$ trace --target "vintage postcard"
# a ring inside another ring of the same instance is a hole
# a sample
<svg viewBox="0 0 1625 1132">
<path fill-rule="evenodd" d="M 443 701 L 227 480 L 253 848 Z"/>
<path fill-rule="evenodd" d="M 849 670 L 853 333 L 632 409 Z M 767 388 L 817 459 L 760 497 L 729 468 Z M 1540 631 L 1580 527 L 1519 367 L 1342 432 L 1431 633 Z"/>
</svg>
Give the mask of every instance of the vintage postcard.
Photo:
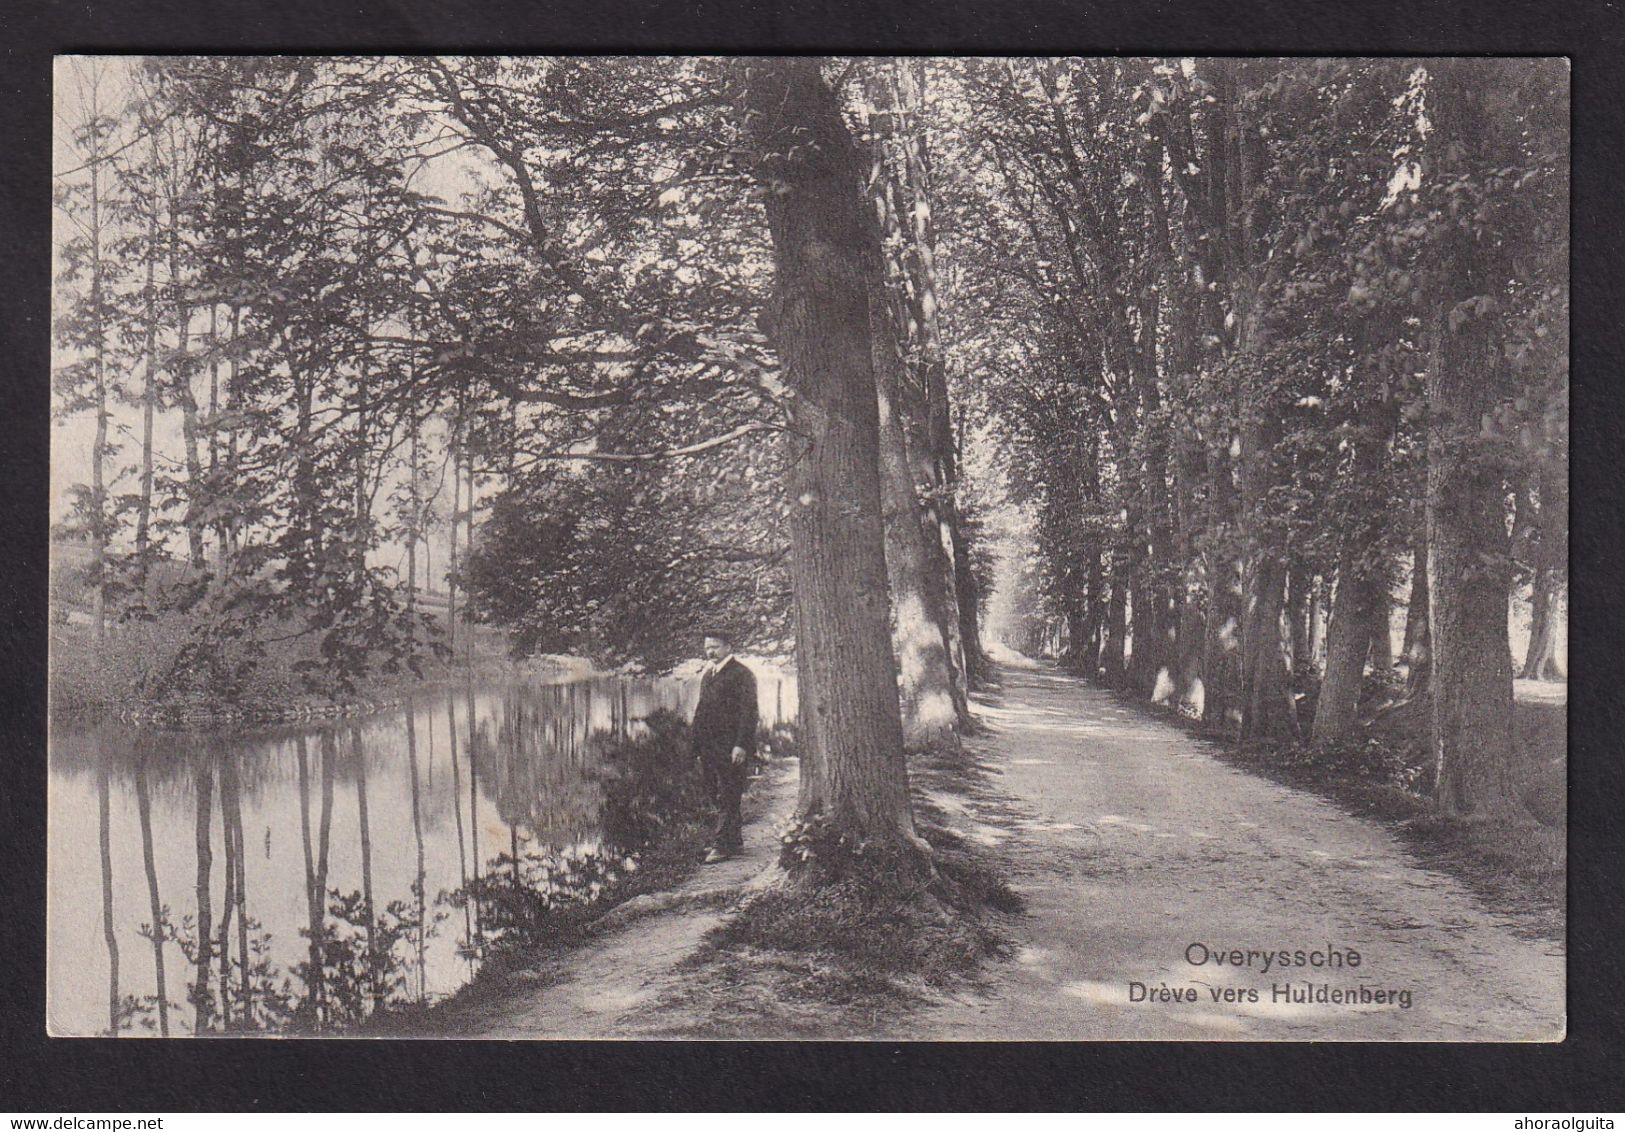
<svg viewBox="0 0 1625 1132">
<path fill-rule="evenodd" d="M 903 1040 L 1559 1041 L 1565 1036 L 1569 66 L 1547 58 L 74 56 L 55 61 L 47 998 L 50 1035 Z"/>
</svg>

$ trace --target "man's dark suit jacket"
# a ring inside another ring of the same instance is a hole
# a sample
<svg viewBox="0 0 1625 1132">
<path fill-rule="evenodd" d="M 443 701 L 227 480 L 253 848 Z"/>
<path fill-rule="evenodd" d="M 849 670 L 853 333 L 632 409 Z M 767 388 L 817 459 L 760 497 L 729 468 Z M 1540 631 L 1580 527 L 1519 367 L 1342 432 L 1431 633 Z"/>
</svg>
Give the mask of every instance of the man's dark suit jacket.
<svg viewBox="0 0 1625 1132">
<path fill-rule="evenodd" d="M 750 670 L 736 659 L 731 658 L 718 670 L 703 679 L 691 726 L 692 745 L 695 754 L 708 761 L 725 762 L 736 745 L 749 753 L 755 752 L 758 716 L 756 679 Z"/>
</svg>

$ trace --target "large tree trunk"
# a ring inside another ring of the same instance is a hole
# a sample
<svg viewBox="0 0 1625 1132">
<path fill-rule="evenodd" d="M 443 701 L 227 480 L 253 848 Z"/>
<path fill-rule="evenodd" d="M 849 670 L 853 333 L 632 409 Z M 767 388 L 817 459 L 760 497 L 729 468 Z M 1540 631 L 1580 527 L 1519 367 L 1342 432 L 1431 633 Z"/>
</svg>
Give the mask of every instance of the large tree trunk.
<svg viewBox="0 0 1625 1132">
<path fill-rule="evenodd" d="M 1389 596 L 1386 566 L 1378 549 L 1384 528 L 1379 516 L 1364 513 L 1346 524 L 1340 543 L 1336 586 L 1327 634 L 1327 657 L 1311 733 L 1315 744 L 1331 743 L 1346 736 L 1356 722 L 1368 655 L 1375 672 L 1392 668 L 1392 652 L 1388 637 Z M 1348 475 L 1359 484 L 1376 484 L 1384 471 L 1386 443 L 1372 404 L 1364 407 L 1355 424 L 1365 425 L 1355 437 Z"/>
<path fill-rule="evenodd" d="M 1467 230 L 1459 230 L 1447 269 L 1450 285 L 1432 315 L 1433 354 L 1426 378 L 1429 413 L 1427 495 L 1433 739 L 1437 802 L 1446 815 L 1497 818 L 1513 816 L 1519 808 L 1513 793 L 1512 680 L 1508 626 L 1509 567 L 1502 472 L 1477 449 L 1479 422 L 1498 400 L 1498 353 L 1490 316 L 1466 314 L 1456 304 L 1488 291 L 1492 281 Z M 1429 90 L 1429 110 L 1441 159 L 1427 173 L 1431 181 L 1449 177 L 1457 166 L 1472 167 L 1480 137 L 1483 77 L 1471 60 L 1443 61 Z"/>
<path fill-rule="evenodd" d="M 1281 430 L 1272 405 L 1250 406 L 1242 443 L 1243 512 L 1249 531 L 1248 559 L 1244 570 L 1241 639 L 1241 738 L 1297 738 L 1299 730 L 1281 629 L 1285 574 L 1278 547 L 1271 545 L 1259 530 L 1270 478 L 1271 455 Z"/>
<path fill-rule="evenodd" d="M 1306 671 L 1310 666 L 1310 620 L 1312 609 L 1311 595 L 1313 571 L 1307 564 L 1300 561 L 1295 563 L 1288 572 L 1286 609 L 1292 669 L 1295 673 Z"/>
<path fill-rule="evenodd" d="M 1298 738 L 1299 730 L 1295 702 L 1292 695 L 1281 627 L 1285 572 L 1278 559 L 1268 554 L 1259 554 L 1250 565 L 1246 578 L 1242 646 L 1242 707 L 1241 738 Z"/>
<path fill-rule="evenodd" d="M 766 215 L 774 246 L 775 288 L 770 330 L 792 391 L 789 428 L 801 447 L 789 470 L 791 561 L 805 748 L 798 812 L 803 819 L 818 817 L 852 839 L 924 849 L 913 828 L 889 618 L 879 486 L 878 415 L 869 314 L 876 237 L 861 200 L 862 167 L 835 97 L 824 81 L 816 58 L 756 59 L 745 65 L 745 111 L 757 153 L 757 174 L 766 188 Z"/>
<path fill-rule="evenodd" d="M 1099 677 L 1102 649 L 1102 634 L 1106 611 L 1106 589 L 1105 570 L 1099 545 L 1091 545 L 1087 553 L 1088 587 L 1082 627 L 1082 637 L 1078 649 L 1078 661 L 1081 673 L 1092 681 Z"/>
<path fill-rule="evenodd" d="M 1280 407 L 1253 391 L 1252 400 L 1242 406 L 1241 513 L 1247 540 L 1247 557 L 1243 580 L 1240 738 L 1298 738 L 1299 727 L 1281 629 L 1285 576 L 1280 549 L 1270 534 L 1267 518 L 1268 492 L 1275 481 L 1274 454 L 1281 437 Z M 1246 297 L 1239 304 L 1238 354 L 1255 354 L 1263 348 L 1262 315 L 1257 294 L 1249 281 L 1236 289 Z"/>
<path fill-rule="evenodd" d="M 1127 597 L 1129 585 L 1129 564 L 1127 551 L 1113 550 L 1111 564 L 1110 595 L 1106 610 L 1105 643 L 1101 659 L 1102 681 L 1108 687 L 1121 688 L 1126 680 Z"/>
<path fill-rule="evenodd" d="M 1356 557 L 1346 553 L 1333 598 L 1327 637 L 1327 658 L 1311 730 L 1312 741 L 1317 744 L 1329 743 L 1345 737 L 1356 723 L 1361 688 L 1374 625 L 1372 613 L 1376 606 L 1375 587 L 1371 579 L 1359 570 Z"/>
<path fill-rule="evenodd" d="M 1207 584 L 1206 616 L 1201 669 L 1203 721 L 1211 727 L 1227 728 L 1236 709 L 1236 697 L 1240 683 L 1240 605 L 1239 572 L 1233 559 L 1219 546 L 1210 545 L 1203 553 L 1203 566 Z M 1228 458 L 1223 452 L 1210 453 L 1209 474 L 1208 530 L 1214 536 L 1220 535 L 1231 511 L 1227 502 L 1232 490 Z"/>
<path fill-rule="evenodd" d="M 1372 671 L 1376 673 L 1390 673 L 1396 662 L 1392 639 L 1392 613 L 1393 601 L 1384 569 L 1372 596 L 1370 654 L 1369 658 Z"/>
<path fill-rule="evenodd" d="M 1063 616 L 1064 642 L 1060 651 L 1060 657 L 1065 667 L 1081 673 L 1085 671 L 1086 651 L 1084 644 L 1085 624 L 1084 595 L 1069 595 L 1068 604 Z"/>
<path fill-rule="evenodd" d="M 964 668 L 968 687 L 979 687 L 986 683 L 987 659 L 981 643 L 980 626 L 981 595 L 972 564 L 970 540 L 966 532 L 965 523 L 954 499 L 958 481 L 957 454 L 945 478 L 943 520 L 951 553 L 951 566 Z"/>
<path fill-rule="evenodd" d="M 1459 420 L 1476 423 L 1492 403 L 1491 384 L 1483 379 L 1495 364 L 1487 329 L 1479 322 L 1451 331 L 1440 313 L 1434 361 L 1428 376 L 1429 403 L 1436 420 L 1429 437 L 1428 512 L 1430 638 L 1432 647 L 1433 737 L 1439 805 L 1453 815 L 1495 815 L 1512 807 L 1512 679 L 1507 618 L 1508 578 L 1504 560 L 1507 544 L 1501 476 L 1481 460 L 1475 460 Z"/>
<path fill-rule="evenodd" d="M 1174 686 L 1175 703 L 1184 714 L 1196 714 L 1197 690 L 1202 678 L 1202 656 L 1206 625 L 1206 615 L 1201 584 L 1201 558 L 1197 551 L 1198 507 L 1198 486 L 1201 480 L 1201 452 L 1193 437 L 1182 432 L 1176 448 L 1176 553 L 1182 572 L 1178 588 L 1180 599 L 1174 650 L 1175 659 Z"/>
<path fill-rule="evenodd" d="M 1312 581 L 1307 618 L 1306 659 L 1311 668 L 1322 668 L 1324 655 L 1326 613 L 1328 584 L 1325 578 L 1317 574 Z"/>
<path fill-rule="evenodd" d="M 1128 526 L 1134 540 L 1129 575 L 1130 590 L 1126 685 L 1139 695 L 1149 695 L 1155 676 L 1158 623 L 1149 558 L 1143 540 L 1143 528 L 1136 513 L 1131 510 Z"/>
</svg>

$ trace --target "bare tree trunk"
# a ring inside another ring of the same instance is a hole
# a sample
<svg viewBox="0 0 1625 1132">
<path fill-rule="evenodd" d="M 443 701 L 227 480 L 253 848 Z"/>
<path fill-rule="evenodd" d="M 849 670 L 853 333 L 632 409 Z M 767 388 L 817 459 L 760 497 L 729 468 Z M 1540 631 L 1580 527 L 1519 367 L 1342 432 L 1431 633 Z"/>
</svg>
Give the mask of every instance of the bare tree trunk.
<svg viewBox="0 0 1625 1132">
<path fill-rule="evenodd" d="M 775 57 L 747 63 L 745 105 L 758 156 L 757 175 L 768 188 L 766 209 L 776 268 L 771 332 L 794 394 L 790 427 L 803 446 L 789 470 L 791 565 L 796 612 L 798 681 L 804 701 L 801 816 L 820 816 L 855 840 L 924 848 L 914 831 L 890 636 L 879 484 L 878 412 L 869 325 L 870 265 L 878 262 L 875 233 L 861 202 L 862 167 L 834 96 L 822 78 L 817 59 Z"/>
<path fill-rule="evenodd" d="M 234 304 L 231 309 L 230 331 L 233 348 L 232 356 L 228 362 L 225 405 L 229 409 L 236 409 L 241 398 L 239 351 L 236 347 L 240 340 L 242 307 Z M 226 520 L 227 550 L 228 560 L 234 560 L 240 546 L 242 519 L 239 508 L 233 507 Z M 239 428 L 234 424 L 227 438 L 227 458 L 230 474 L 235 478 L 239 464 Z"/>
<path fill-rule="evenodd" d="M 92 616 L 94 637 L 99 641 L 106 636 L 106 589 L 107 555 L 110 518 L 107 513 L 105 470 L 108 447 L 108 416 L 106 362 L 106 322 L 102 263 L 101 166 L 100 140 L 93 142 L 90 158 L 91 297 L 94 341 L 93 354 L 95 431 L 92 449 L 92 485 L 90 505 Z M 93 137 L 100 139 L 100 129 L 92 129 Z"/>
<path fill-rule="evenodd" d="M 137 600 L 144 605 L 151 552 L 151 523 L 154 477 L 154 427 L 158 393 L 158 317 L 156 295 L 156 262 L 159 227 L 156 202 L 148 202 L 151 209 L 147 244 L 143 251 L 145 262 L 144 325 L 144 380 L 141 398 L 142 414 L 141 468 L 138 491 L 135 577 L 140 594 Z M 156 166 L 157 144 L 154 138 L 151 155 Z"/>
<path fill-rule="evenodd" d="M 198 406 L 192 383 L 193 370 L 189 353 L 191 323 L 194 307 L 187 299 L 181 268 L 181 204 L 183 191 L 177 179 L 180 155 L 171 135 L 170 179 L 165 187 L 168 228 L 167 233 L 167 283 L 176 337 L 175 361 L 169 368 L 171 395 L 181 410 L 184 453 L 187 480 L 185 490 L 186 511 L 182 521 L 187 533 L 189 565 L 199 570 L 205 565 L 204 526 L 199 517 L 204 481 L 199 445 Z"/>
<path fill-rule="evenodd" d="M 208 428 L 208 475 L 211 492 L 219 490 L 220 463 L 220 418 L 219 359 L 220 353 L 219 304 L 211 301 L 209 305 L 209 325 L 208 332 L 209 354 Z M 218 565 L 223 567 L 226 556 L 226 539 L 224 518 L 217 518 L 214 523 Z"/>
</svg>

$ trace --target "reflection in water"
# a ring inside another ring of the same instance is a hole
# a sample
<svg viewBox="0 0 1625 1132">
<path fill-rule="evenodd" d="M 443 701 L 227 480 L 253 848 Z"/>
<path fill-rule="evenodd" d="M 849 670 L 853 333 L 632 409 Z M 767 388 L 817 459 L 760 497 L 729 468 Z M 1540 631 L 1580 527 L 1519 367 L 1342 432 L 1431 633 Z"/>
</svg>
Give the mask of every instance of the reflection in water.
<svg viewBox="0 0 1625 1132">
<path fill-rule="evenodd" d="M 411 792 L 411 802 L 416 864 L 412 888 L 415 901 L 417 922 L 415 964 L 416 968 L 416 999 L 421 1002 L 426 996 L 425 959 L 427 942 L 426 933 L 425 856 L 417 755 L 415 713 L 406 712 L 407 745 Z"/>
<path fill-rule="evenodd" d="M 105 943 L 108 955 L 109 990 L 108 995 L 108 1034 L 116 1034 L 120 1027 L 119 950 L 114 918 L 110 823 L 110 796 L 109 773 L 105 767 L 97 772 L 100 857 L 102 888 L 102 919 Z"/>
<path fill-rule="evenodd" d="M 192 999 L 194 1006 L 193 1032 L 203 1032 L 207 1027 L 211 1013 L 208 987 L 211 970 L 213 920 L 211 896 L 213 857 L 211 840 L 213 783 L 211 767 L 208 760 L 196 759 L 193 786 L 196 802 L 195 840 L 196 876 L 194 895 L 197 911 L 197 942 L 195 954 L 196 966 Z"/>
<path fill-rule="evenodd" d="M 513 927 L 517 895 L 551 890 L 560 901 L 592 898 L 627 860 L 619 818 L 606 827 L 610 804 L 594 733 L 637 733 L 642 720 L 663 707 L 688 715 L 696 683 L 672 679 L 595 679 L 556 684 L 528 682 L 427 691 L 396 711 L 338 725 L 276 728 L 248 734 L 161 732 L 97 723 L 58 724 L 51 736 L 48 1000 L 52 1034 L 317 1031 L 357 1021 L 385 1002 L 428 1002 L 452 993 L 472 976 L 488 947 Z M 759 671 L 764 725 L 794 713 L 794 689 Z M 120 966 L 120 953 L 149 941 L 153 963 Z M 246 853 L 245 829 L 255 830 L 255 853 Z M 451 770 L 436 766 L 439 751 L 450 752 Z"/>
<path fill-rule="evenodd" d="M 378 975 L 377 923 L 374 904 L 370 825 L 368 812 L 365 763 L 359 727 L 351 727 L 351 749 L 354 760 L 357 783 L 358 819 L 361 853 L 363 889 L 362 909 L 364 918 L 367 950 L 368 993 L 375 1007 L 381 1003 L 382 995 Z"/>
<path fill-rule="evenodd" d="M 253 1001 L 248 963 L 248 922 L 246 882 L 237 755 L 233 752 L 222 752 L 218 762 L 219 767 L 226 884 L 225 895 L 218 945 L 220 1001 L 225 1028 L 230 1029 L 232 1017 L 230 976 L 231 930 L 234 917 L 237 927 L 239 978 L 238 1004 L 245 1019 L 252 1017 Z"/>
<path fill-rule="evenodd" d="M 476 958 L 483 957 L 483 932 L 481 922 L 481 908 L 478 894 L 481 878 L 480 863 L 477 775 L 477 760 L 475 756 L 475 714 L 472 685 L 467 687 L 466 712 L 469 734 L 468 745 L 470 836 L 469 854 L 472 865 L 472 879 L 476 895 L 471 901 L 473 917 L 473 938 L 470 945 Z"/>
<path fill-rule="evenodd" d="M 453 783 L 453 811 L 456 824 L 457 846 L 459 866 L 459 890 L 466 889 L 469 881 L 461 803 L 461 776 L 459 764 L 455 700 L 449 690 L 447 696 L 447 730 L 450 740 L 450 755 Z M 464 941 L 473 940 L 471 912 L 468 902 L 463 902 Z M 472 956 L 467 956 L 470 978 L 473 970 Z"/>
<path fill-rule="evenodd" d="M 161 901 L 153 848 L 150 795 L 147 774 L 147 761 L 144 757 L 136 768 L 135 781 L 143 859 L 150 902 L 151 914 L 149 937 L 153 948 L 156 986 L 155 1000 L 160 1036 L 169 1037 L 169 1023 L 163 945 L 168 921 Z"/>
</svg>

